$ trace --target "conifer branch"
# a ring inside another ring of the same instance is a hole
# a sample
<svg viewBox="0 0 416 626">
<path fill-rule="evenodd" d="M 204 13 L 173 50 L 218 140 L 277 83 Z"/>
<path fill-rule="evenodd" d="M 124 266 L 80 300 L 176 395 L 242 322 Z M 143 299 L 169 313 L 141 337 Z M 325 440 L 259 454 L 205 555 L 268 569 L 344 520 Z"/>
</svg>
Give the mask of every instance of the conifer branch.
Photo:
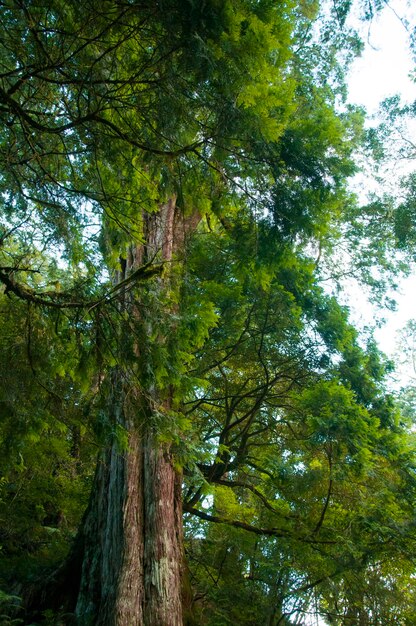
<svg viewBox="0 0 416 626">
<path fill-rule="evenodd" d="M 194 515 L 205 521 L 224 524 L 245 530 L 252 533 L 263 536 L 286 537 L 302 542 L 302 543 L 315 544 L 336 545 L 337 541 L 333 540 L 323 540 L 311 539 L 307 537 L 303 537 L 299 535 L 295 535 L 293 532 L 279 528 L 262 528 L 237 520 L 235 520 L 210 514 L 195 508 L 184 503 L 184 511 Z"/>
<path fill-rule="evenodd" d="M 139 282 L 147 280 L 162 273 L 163 267 L 162 263 L 154 265 L 150 262 L 138 268 L 130 275 L 108 291 L 100 298 L 95 300 L 82 301 L 72 301 L 72 295 L 68 293 L 60 293 L 56 291 L 39 292 L 14 280 L 13 273 L 17 271 L 24 271 L 18 268 L 0 268 L 0 281 L 5 287 L 5 295 L 12 293 L 20 299 L 38 305 L 58 309 L 92 309 L 114 298 L 119 291 L 134 282 Z"/>
</svg>

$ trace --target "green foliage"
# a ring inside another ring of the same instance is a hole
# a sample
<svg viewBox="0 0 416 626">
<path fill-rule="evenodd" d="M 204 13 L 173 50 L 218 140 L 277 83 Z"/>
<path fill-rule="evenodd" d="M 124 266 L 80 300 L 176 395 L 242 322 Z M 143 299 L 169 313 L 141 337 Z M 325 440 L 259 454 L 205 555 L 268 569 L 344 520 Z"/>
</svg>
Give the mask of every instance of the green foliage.
<svg viewBox="0 0 416 626">
<path fill-rule="evenodd" d="M 392 545 L 401 554 L 401 536 L 413 543 L 411 502 L 414 489 L 409 462 L 413 455 L 405 431 L 398 426 L 398 410 L 383 388 L 384 375 L 390 368 L 371 340 L 365 350 L 359 346 L 357 333 L 348 321 L 348 311 L 321 290 L 313 273 L 313 265 L 286 246 L 275 255 L 265 277 L 266 244 L 258 263 L 240 261 L 247 251 L 234 243 L 228 232 L 223 234 L 220 248 L 212 246 L 213 234 L 203 232 L 195 240 L 190 265 L 198 278 L 196 289 L 201 298 L 211 295 L 219 318 L 197 358 L 199 378 L 205 377 L 188 409 L 200 434 L 192 440 L 202 442 L 188 467 L 194 471 L 188 477 L 184 509 L 194 513 L 196 502 L 203 518 L 223 522 L 217 529 L 189 521 L 188 534 L 190 567 L 200 600 L 195 610 L 200 623 L 264 623 L 273 615 L 282 620 L 289 614 L 308 610 L 314 588 L 319 598 L 326 598 L 326 584 L 363 572 L 364 565 L 388 558 Z M 255 605 L 256 616 L 246 608 Z"/>
<path fill-rule="evenodd" d="M 414 446 L 395 405 L 383 389 L 383 376 L 388 367 L 373 342 L 363 349 L 345 308 L 323 290 L 321 265 L 335 264 L 340 243 L 353 252 L 353 265 L 365 283 L 383 292 L 385 269 L 393 273 L 404 264 L 390 260 L 391 247 L 407 248 L 413 240 L 413 180 L 406 182 L 407 196 L 390 217 L 391 198 L 376 199 L 363 208 L 348 190 L 347 179 L 356 172 L 355 154 L 369 143 L 380 156 L 384 128 L 370 137 L 363 132 L 364 112 L 345 105 L 345 67 L 362 46 L 354 33 L 343 28 L 351 2 L 320 7 L 316 1 L 166 0 L 146 5 L 133 2 L 22 2 L 6 0 L 2 16 L 0 111 L 0 278 L 5 290 L 0 296 L 0 470 L 0 576 L 11 590 L 16 581 L 25 588 L 57 566 L 67 553 L 86 504 L 96 450 L 115 445 L 122 455 L 129 449 L 129 435 L 153 431 L 157 443 L 173 453 L 176 470 L 184 472 L 187 526 L 190 578 L 199 597 L 193 623 L 215 625 L 289 624 L 311 606 L 312 591 L 326 614 L 334 609 L 335 588 L 340 595 L 338 610 L 372 611 L 378 598 L 386 620 L 399 613 L 387 605 L 386 590 L 397 580 L 397 591 L 412 578 L 406 544 L 414 543 Z M 40 619 L 44 625 L 72 619 L 48 609 Z M 360 580 L 375 600 L 357 608 Z M 396 572 L 383 565 L 395 551 L 401 558 Z M 390 121 L 401 116 L 395 101 L 385 104 Z M 400 608 L 410 619 L 413 597 L 410 592 Z M 364 12 L 369 18 L 381 3 L 365 3 Z M 383 247 L 378 242 L 387 220 L 390 231 Z M 169 203 L 175 208 L 172 225 L 167 216 Z M 382 572 L 382 583 L 376 588 L 376 572 Z"/>
<path fill-rule="evenodd" d="M 17 626 L 23 624 L 23 620 L 22 620 L 15 616 L 20 608 L 21 598 L 6 593 L 0 589 L 0 626 Z"/>
<path fill-rule="evenodd" d="M 54 315 L 46 316 L 36 309 L 23 303 L 16 307 L 7 297 L 1 296 L 0 303 L 2 322 L 0 359 L 1 380 L 0 399 L 1 420 L 0 425 L 0 523 L 1 527 L 0 578 L 13 588 L 17 580 L 27 582 L 37 576 L 39 571 L 60 561 L 66 553 L 85 506 L 92 469 L 92 451 L 89 443 L 84 443 L 88 426 L 79 390 L 65 370 L 70 369 L 75 347 L 64 333 L 61 339 L 58 329 L 63 330 L 62 319 L 58 326 Z"/>
</svg>

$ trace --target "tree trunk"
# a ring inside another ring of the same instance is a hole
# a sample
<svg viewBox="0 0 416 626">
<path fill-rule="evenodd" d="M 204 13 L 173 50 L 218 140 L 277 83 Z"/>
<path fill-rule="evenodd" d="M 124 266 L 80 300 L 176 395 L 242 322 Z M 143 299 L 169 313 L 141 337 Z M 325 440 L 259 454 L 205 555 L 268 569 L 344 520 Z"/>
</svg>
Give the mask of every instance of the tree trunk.
<svg viewBox="0 0 416 626">
<path fill-rule="evenodd" d="M 183 555 L 181 475 L 173 469 L 171 454 L 168 447 L 164 449 L 157 445 L 153 437 L 148 435 L 144 449 L 144 484 L 145 494 L 144 534 L 145 538 L 144 549 L 145 612 L 144 621 L 145 626 L 182 626 L 182 577 Z"/>
<path fill-rule="evenodd" d="M 76 607 L 77 623 L 81 626 L 182 626 L 181 584 L 183 561 L 181 475 L 174 467 L 170 444 L 158 442 L 153 419 L 158 410 L 170 410 L 171 390 L 158 391 L 149 383 L 128 383 L 120 368 L 113 375 L 108 404 L 109 422 L 121 426 L 128 436 L 128 443 L 123 447 L 115 436 L 99 459 L 88 510 L 85 516 L 82 531 L 84 550 L 80 588 Z M 173 198 L 155 214 L 145 217 L 145 245 L 137 247 L 126 264 L 124 276 L 151 259 L 170 261 L 183 245 L 184 239 L 183 221 L 179 219 Z M 142 324 L 143 338 L 152 332 L 152 319 L 142 319 L 136 303 L 125 300 L 124 307 Z M 145 371 L 147 352 L 140 344 L 134 348 L 139 367 L 137 371 Z M 164 290 L 168 277 L 158 281 L 157 289 Z"/>
<path fill-rule="evenodd" d="M 143 460 L 137 435 L 131 433 L 127 451 L 120 451 L 116 440 L 98 462 L 89 508 L 82 529 L 84 550 L 80 589 L 76 609 L 76 613 L 80 626 L 138 626 L 143 624 L 144 587 L 143 572 L 144 534 L 143 524 L 144 508 L 142 483 L 143 483 Z"/>
<path fill-rule="evenodd" d="M 76 610 L 79 626 L 182 626 L 181 588 L 181 575 L 183 558 L 182 537 L 181 476 L 174 468 L 168 446 L 164 448 L 158 445 L 151 433 L 139 440 L 136 434 L 130 433 L 128 450 L 120 452 L 116 442 L 107 450 L 98 464 L 90 505 L 83 528 L 84 555 L 80 589 Z"/>
</svg>

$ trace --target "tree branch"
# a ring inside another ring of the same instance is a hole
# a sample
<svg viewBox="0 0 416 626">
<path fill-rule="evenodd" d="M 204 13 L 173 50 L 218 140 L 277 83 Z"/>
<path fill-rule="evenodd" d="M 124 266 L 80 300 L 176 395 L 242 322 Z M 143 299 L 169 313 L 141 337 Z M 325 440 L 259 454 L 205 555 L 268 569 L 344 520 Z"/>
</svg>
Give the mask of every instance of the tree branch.
<svg viewBox="0 0 416 626">
<path fill-rule="evenodd" d="M 288 531 L 276 528 L 261 528 L 236 520 L 232 520 L 215 515 L 210 514 L 190 506 L 184 503 L 183 507 L 184 511 L 194 515 L 205 521 L 224 524 L 245 530 L 252 533 L 263 536 L 284 537 L 296 540 L 302 543 L 315 544 L 336 545 L 338 541 L 332 540 L 318 540 L 300 536 Z"/>
<path fill-rule="evenodd" d="M 156 275 L 160 275 L 164 267 L 163 263 L 154 265 L 150 262 L 138 268 L 130 275 L 125 279 L 113 287 L 100 298 L 96 300 L 80 301 L 74 301 L 70 300 L 71 294 L 52 291 L 38 293 L 33 289 L 15 281 L 12 276 L 13 272 L 19 271 L 19 268 L 15 268 L 11 271 L 5 272 L 4 268 L 0 268 L 0 281 L 6 286 L 5 293 L 11 292 L 20 299 L 42 306 L 58 309 L 87 309 L 91 310 L 101 304 L 110 301 L 122 289 L 130 285 L 134 282 L 140 282 L 151 278 Z"/>
</svg>

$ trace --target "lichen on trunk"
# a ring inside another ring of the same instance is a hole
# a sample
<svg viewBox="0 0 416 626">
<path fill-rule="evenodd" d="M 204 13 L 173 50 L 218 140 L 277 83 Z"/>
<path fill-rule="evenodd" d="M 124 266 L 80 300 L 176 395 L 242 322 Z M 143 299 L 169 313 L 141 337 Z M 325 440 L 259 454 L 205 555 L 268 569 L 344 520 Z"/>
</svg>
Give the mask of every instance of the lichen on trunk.
<svg viewBox="0 0 416 626">
<path fill-rule="evenodd" d="M 181 626 L 182 621 L 181 588 L 183 555 L 182 526 L 181 475 L 174 469 L 172 456 L 168 446 L 159 446 L 152 435 L 147 435 L 144 449 L 144 499 L 145 503 L 144 516 L 145 527 L 144 532 L 145 539 L 144 562 L 145 586 L 145 625 Z"/>
</svg>

